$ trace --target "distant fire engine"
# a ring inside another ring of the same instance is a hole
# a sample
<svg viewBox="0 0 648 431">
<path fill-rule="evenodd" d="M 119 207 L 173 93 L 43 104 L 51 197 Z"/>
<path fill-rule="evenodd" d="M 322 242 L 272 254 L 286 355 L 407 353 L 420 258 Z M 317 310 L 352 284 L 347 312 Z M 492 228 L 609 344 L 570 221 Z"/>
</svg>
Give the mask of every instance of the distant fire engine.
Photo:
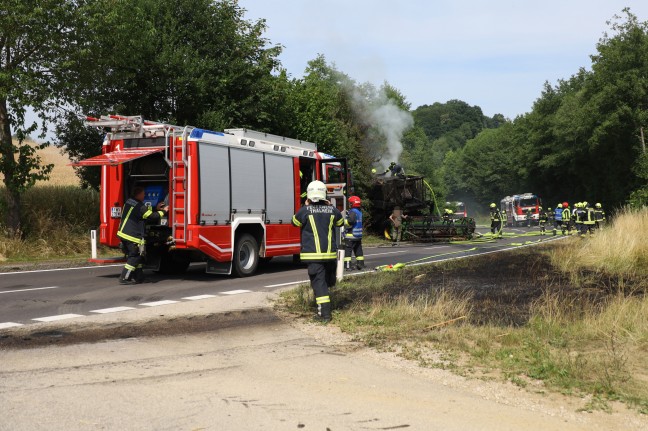
<svg viewBox="0 0 648 431">
<path fill-rule="evenodd" d="M 541 205 L 541 200 L 537 195 L 530 193 L 508 196 L 501 200 L 501 210 L 506 212 L 507 221 L 506 222 L 508 226 L 514 226 L 523 225 L 529 223 L 537 224 L 539 216 L 539 208 Z M 531 221 L 526 219 L 530 209 Z"/>
<path fill-rule="evenodd" d="M 257 269 L 260 260 L 285 255 L 298 255 L 300 251 L 300 230 L 291 224 L 291 217 L 303 203 L 306 185 L 316 179 L 327 183 L 329 200 L 341 210 L 345 208 L 347 170 L 346 161 L 318 152 L 316 144 L 269 134 L 242 129 L 227 129 L 221 133 L 188 126 L 182 127 L 144 120 L 140 117 L 111 115 L 98 118 L 87 117 L 86 125 L 108 129 L 101 155 L 74 163 L 78 166 L 101 166 L 100 243 L 117 248 L 120 242 L 116 234 L 120 224 L 121 208 L 134 186 L 145 187 L 145 202 L 155 208 L 159 202 L 169 202 L 168 219 L 163 219 L 161 224 L 146 226 L 146 268 L 168 272 L 184 272 L 193 261 L 207 262 L 206 272 L 216 274 L 252 275 Z"/>
</svg>

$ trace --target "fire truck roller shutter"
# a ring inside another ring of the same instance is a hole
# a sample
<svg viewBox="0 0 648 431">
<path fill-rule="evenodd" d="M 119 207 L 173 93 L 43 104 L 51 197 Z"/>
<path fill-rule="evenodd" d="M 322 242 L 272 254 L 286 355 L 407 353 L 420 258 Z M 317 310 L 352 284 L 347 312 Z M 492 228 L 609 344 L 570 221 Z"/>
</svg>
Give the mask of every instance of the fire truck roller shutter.
<svg viewBox="0 0 648 431">
<path fill-rule="evenodd" d="M 237 214 L 247 214 L 250 209 L 252 214 L 261 216 L 261 210 L 265 209 L 265 190 L 264 167 L 263 152 L 235 149 L 230 149 L 231 177 L 232 209 L 237 211 Z"/>
<path fill-rule="evenodd" d="M 216 222 L 221 225 L 225 223 L 230 217 L 229 163 L 228 148 L 205 143 L 199 143 L 200 165 L 199 164 L 200 179 L 200 221 L 208 225 L 212 225 Z"/>
<path fill-rule="evenodd" d="M 266 180 L 266 193 L 267 215 L 266 219 L 273 223 L 278 223 L 281 219 L 285 224 L 290 224 L 294 210 L 294 192 L 293 159 L 290 157 L 281 156 L 270 154 L 266 154 L 265 158 Z"/>
</svg>

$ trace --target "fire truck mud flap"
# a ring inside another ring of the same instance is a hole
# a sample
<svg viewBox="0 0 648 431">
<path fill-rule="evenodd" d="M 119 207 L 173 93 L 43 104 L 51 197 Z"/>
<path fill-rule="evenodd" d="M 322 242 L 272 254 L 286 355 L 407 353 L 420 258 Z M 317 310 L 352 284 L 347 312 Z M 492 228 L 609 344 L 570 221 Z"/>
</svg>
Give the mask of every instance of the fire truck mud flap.
<svg viewBox="0 0 648 431">
<path fill-rule="evenodd" d="M 232 262 L 219 262 L 212 259 L 208 259 L 206 267 L 206 273 L 210 274 L 221 275 L 230 275 L 232 267 Z"/>
</svg>

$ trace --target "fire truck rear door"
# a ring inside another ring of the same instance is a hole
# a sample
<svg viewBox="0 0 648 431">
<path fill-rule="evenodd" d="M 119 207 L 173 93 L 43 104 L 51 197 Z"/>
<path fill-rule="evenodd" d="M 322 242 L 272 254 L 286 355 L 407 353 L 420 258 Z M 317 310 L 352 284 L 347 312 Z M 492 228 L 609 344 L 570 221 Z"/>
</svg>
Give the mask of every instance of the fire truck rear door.
<svg viewBox="0 0 648 431">
<path fill-rule="evenodd" d="M 69 164 L 71 166 L 95 166 L 118 165 L 156 153 L 164 151 L 164 148 L 158 148 L 149 148 L 130 150 L 114 151 L 90 158 Z"/>
</svg>

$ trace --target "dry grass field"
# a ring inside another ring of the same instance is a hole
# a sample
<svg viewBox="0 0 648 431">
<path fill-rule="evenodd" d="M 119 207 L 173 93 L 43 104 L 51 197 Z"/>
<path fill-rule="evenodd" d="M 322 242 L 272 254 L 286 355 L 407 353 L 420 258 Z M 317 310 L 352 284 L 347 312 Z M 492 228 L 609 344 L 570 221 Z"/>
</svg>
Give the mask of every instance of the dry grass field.
<svg viewBox="0 0 648 431">
<path fill-rule="evenodd" d="M 42 164 L 54 164 L 53 170 L 48 181 L 41 181 L 37 182 L 37 186 L 41 185 L 70 186 L 75 186 L 79 184 L 79 181 L 72 166 L 67 165 L 71 162 L 65 153 L 64 155 L 58 147 L 51 146 L 36 152 L 41 158 Z M 31 146 L 35 145 L 34 141 L 24 141 Z M 0 180 L 4 179 L 3 176 L 0 172 Z M 17 145 L 16 140 L 13 145 Z"/>
</svg>

